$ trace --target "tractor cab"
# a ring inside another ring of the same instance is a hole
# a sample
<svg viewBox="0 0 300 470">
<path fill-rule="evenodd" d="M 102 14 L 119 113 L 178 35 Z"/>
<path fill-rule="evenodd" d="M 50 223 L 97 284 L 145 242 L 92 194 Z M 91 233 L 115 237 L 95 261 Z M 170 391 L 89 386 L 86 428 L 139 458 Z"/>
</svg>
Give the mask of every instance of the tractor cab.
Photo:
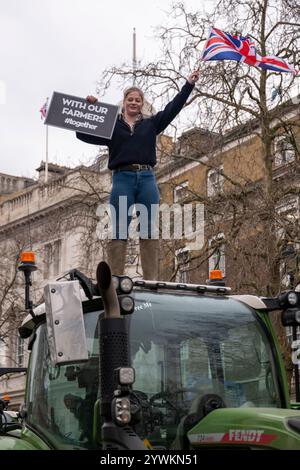
<svg viewBox="0 0 300 470">
<path fill-rule="evenodd" d="M 132 387 L 131 401 L 139 408 L 140 417 L 135 426 L 137 434 L 155 448 L 167 449 L 184 447 L 186 443 L 186 429 L 181 425 L 186 417 L 192 420 L 191 424 L 204 418 L 209 408 L 284 408 L 289 406 L 276 347 L 265 323 L 256 310 L 233 297 L 228 297 L 226 290 L 212 286 L 204 293 L 181 285 L 176 290 L 176 283 L 145 283 L 136 285 L 131 293 L 135 305 L 134 314 L 124 316 L 129 337 L 131 364 L 135 371 L 135 382 Z M 40 312 L 38 325 L 34 327 L 30 340 L 31 355 L 26 392 L 26 424 L 40 435 L 54 448 L 97 448 L 101 443 L 99 416 L 99 321 L 104 316 L 103 306 L 100 298 L 82 301 L 83 314 L 88 352 L 87 362 L 53 366 L 50 355 L 45 314 Z M 33 320 L 29 319 L 21 328 L 28 333 Z"/>
</svg>

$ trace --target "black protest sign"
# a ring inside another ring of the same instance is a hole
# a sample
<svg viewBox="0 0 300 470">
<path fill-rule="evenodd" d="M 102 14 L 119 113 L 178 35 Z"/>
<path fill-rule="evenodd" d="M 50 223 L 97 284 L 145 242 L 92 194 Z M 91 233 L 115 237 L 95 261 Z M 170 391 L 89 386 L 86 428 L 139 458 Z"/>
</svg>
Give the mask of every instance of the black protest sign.
<svg viewBox="0 0 300 470">
<path fill-rule="evenodd" d="M 112 135 L 119 110 L 118 106 L 105 103 L 97 102 L 93 104 L 89 103 L 86 99 L 60 93 L 54 91 L 50 104 L 45 121 L 46 125 L 53 126 L 80 132 L 110 139 Z"/>
</svg>

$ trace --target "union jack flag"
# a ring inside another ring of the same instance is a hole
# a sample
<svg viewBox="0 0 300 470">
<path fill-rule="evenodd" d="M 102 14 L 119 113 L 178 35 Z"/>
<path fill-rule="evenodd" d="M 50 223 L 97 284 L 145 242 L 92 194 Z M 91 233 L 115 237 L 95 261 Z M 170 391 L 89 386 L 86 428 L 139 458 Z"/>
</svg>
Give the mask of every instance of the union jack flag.
<svg viewBox="0 0 300 470">
<path fill-rule="evenodd" d="M 258 54 L 254 43 L 250 37 L 239 36 L 233 36 L 214 27 L 212 27 L 207 41 L 202 52 L 201 58 L 203 61 L 222 60 L 233 60 L 243 62 L 251 66 L 259 67 L 263 69 L 272 70 L 278 72 L 288 72 L 296 74 L 299 73 L 293 67 L 280 58 L 272 55 L 263 57 Z"/>
<path fill-rule="evenodd" d="M 47 113 L 48 105 L 48 99 L 47 97 L 46 101 L 40 109 L 41 117 L 41 119 L 45 119 Z"/>
</svg>

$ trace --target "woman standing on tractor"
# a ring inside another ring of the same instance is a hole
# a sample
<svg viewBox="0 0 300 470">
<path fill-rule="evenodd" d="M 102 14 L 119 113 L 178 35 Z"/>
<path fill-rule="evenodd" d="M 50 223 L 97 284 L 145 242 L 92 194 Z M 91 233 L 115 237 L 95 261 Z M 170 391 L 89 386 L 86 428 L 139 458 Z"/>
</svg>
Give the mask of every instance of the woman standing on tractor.
<svg viewBox="0 0 300 470">
<path fill-rule="evenodd" d="M 163 110 L 150 117 L 144 117 L 142 113 L 144 102 L 144 94 L 140 89 L 134 86 L 127 89 L 124 93 L 122 112 L 117 120 L 111 140 L 78 132 L 76 134 L 79 139 L 85 142 L 97 145 L 108 145 L 109 153 L 108 168 L 113 171 L 112 182 L 112 189 L 110 197 L 110 204 L 115 210 L 115 223 L 113 227 L 113 238 L 108 245 L 108 257 L 112 273 L 120 275 L 124 273 L 129 224 L 131 220 L 133 204 L 143 205 L 147 211 L 147 223 L 140 227 L 140 253 L 144 279 L 154 280 L 158 278 L 158 260 L 159 244 L 157 239 L 151 238 L 151 228 L 156 215 L 152 208 L 158 207 L 159 201 L 159 193 L 153 168 L 156 163 L 156 137 L 168 126 L 181 110 L 199 78 L 199 71 L 195 70 L 190 75 L 181 90 Z M 95 103 L 98 99 L 93 96 L 88 96 L 87 100 L 91 103 Z"/>
</svg>

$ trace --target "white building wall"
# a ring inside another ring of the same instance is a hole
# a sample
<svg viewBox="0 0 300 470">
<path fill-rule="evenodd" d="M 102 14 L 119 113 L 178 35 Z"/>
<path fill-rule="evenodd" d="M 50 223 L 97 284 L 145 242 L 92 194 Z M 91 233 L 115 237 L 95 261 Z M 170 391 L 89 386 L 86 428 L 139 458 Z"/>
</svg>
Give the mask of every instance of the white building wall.
<svg viewBox="0 0 300 470">
<path fill-rule="evenodd" d="M 27 249 L 35 251 L 38 270 L 32 274 L 32 283 L 31 294 L 33 302 L 36 303 L 40 301 L 43 289 L 48 279 L 45 278 L 45 245 L 61 240 L 59 268 L 56 274 L 51 266 L 49 271 L 50 279 L 55 279 L 70 269 L 75 268 L 83 269 L 86 247 L 83 238 L 84 232 L 88 229 L 82 213 L 82 222 L 78 216 L 78 202 L 90 192 L 92 186 L 97 194 L 107 197 L 111 186 L 111 177 L 110 172 L 106 170 L 100 173 L 79 169 L 70 172 L 62 177 L 50 181 L 47 185 L 39 183 L 20 192 L 8 196 L 0 205 L 0 252 L 4 252 L 9 245 L 14 246 L 16 237 L 23 237 Z M 0 378 L 0 394 L 8 393 L 11 397 L 11 406 L 16 409 L 24 401 L 25 375 L 13 374 Z M 0 345 L 0 367 L 15 367 L 16 349 L 15 339 L 6 347 Z M 19 273 L 18 277 L 17 288 L 24 292 L 23 274 Z M 7 272 L 13 268 L 14 256 L 11 257 L 11 265 L 6 265 Z M 93 261 L 95 265 L 102 259 L 97 255 Z M 72 219 L 72 210 L 77 211 L 76 218 Z M 26 367 L 28 354 L 26 353 L 24 364 Z M 84 171 L 84 178 L 81 177 Z"/>
</svg>

